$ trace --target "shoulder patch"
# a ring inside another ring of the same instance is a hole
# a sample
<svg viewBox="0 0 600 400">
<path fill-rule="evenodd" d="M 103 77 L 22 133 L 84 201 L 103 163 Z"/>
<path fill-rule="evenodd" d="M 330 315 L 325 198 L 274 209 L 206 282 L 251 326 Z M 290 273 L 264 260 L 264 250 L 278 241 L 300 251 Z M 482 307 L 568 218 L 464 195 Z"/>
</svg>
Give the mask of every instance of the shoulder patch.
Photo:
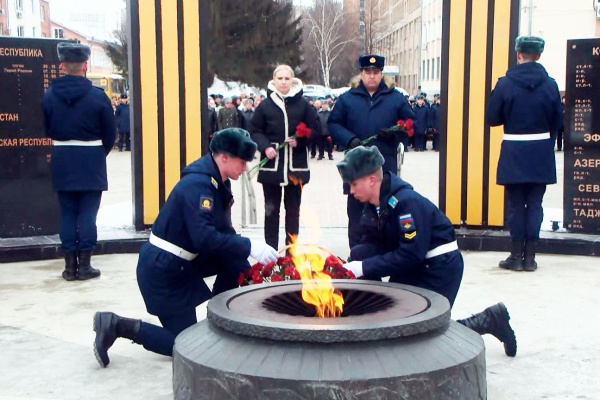
<svg viewBox="0 0 600 400">
<path fill-rule="evenodd" d="M 213 186 L 217 189 L 218 189 L 218 183 L 214 177 L 211 177 L 211 182 Z"/>
<path fill-rule="evenodd" d="M 395 208 L 398 203 L 398 199 L 393 196 L 392 195 L 388 201 L 389 206 L 390 205 L 392 209 Z"/>
<path fill-rule="evenodd" d="M 401 230 L 401 232 L 411 232 L 416 231 L 416 226 L 415 226 L 413 218 L 411 214 L 406 214 L 398 217 Z M 415 236 L 413 234 L 413 236 L 411 238 Z"/>
<path fill-rule="evenodd" d="M 404 233 L 404 235 L 405 239 L 409 239 L 410 240 L 415 238 L 417 234 L 416 230 L 411 233 Z"/>
<path fill-rule="evenodd" d="M 201 196 L 200 199 L 200 209 L 203 210 L 211 211 L 212 210 L 213 202 L 213 198 L 208 196 Z"/>
</svg>

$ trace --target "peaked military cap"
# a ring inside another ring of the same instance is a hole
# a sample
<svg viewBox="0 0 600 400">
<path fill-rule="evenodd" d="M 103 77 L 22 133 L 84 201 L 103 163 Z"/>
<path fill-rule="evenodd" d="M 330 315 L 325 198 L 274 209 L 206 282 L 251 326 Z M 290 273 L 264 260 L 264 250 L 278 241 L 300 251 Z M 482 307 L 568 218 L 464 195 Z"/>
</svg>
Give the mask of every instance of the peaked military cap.
<svg viewBox="0 0 600 400">
<path fill-rule="evenodd" d="M 378 55 L 372 54 L 367 55 L 363 55 L 359 57 L 358 63 L 361 70 L 366 69 L 376 69 L 383 70 L 385 63 L 385 57 Z"/>
<path fill-rule="evenodd" d="M 515 51 L 528 54 L 541 54 L 544 50 L 545 42 L 543 38 L 532 36 L 520 36 L 516 38 L 515 47 Z"/>
<path fill-rule="evenodd" d="M 129 96 L 125 93 L 122 93 L 120 96 L 121 99 L 127 99 L 128 97 Z"/>
<path fill-rule="evenodd" d="M 90 58 L 91 52 L 90 47 L 84 44 L 77 43 L 71 42 L 62 42 L 57 45 L 57 51 L 60 62 L 65 62 L 82 63 L 86 61 Z"/>
<path fill-rule="evenodd" d="M 367 147 L 359 146 L 345 154 L 344 159 L 337 164 L 338 171 L 344 182 L 351 182 L 357 179 L 368 175 L 374 172 L 379 168 L 382 167 L 385 161 L 384 158 L 376 146 Z"/>
<path fill-rule="evenodd" d="M 253 160 L 254 158 L 257 147 L 256 143 L 251 140 L 249 132 L 240 128 L 226 128 L 215 133 L 209 146 L 210 151 L 213 153 L 223 153 L 233 157 L 237 157 L 249 161 Z"/>
</svg>

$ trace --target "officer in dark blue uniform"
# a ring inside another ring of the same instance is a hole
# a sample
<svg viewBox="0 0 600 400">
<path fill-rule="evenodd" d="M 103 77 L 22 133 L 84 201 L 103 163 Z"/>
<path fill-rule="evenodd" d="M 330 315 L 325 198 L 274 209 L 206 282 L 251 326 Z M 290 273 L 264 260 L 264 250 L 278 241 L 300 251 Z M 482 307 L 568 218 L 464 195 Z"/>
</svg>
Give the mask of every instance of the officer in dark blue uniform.
<svg viewBox="0 0 600 400">
<path fill-rule="evenodd" d="M 60 229 L 61 247 L 65 254 L 66 265 L 62 275 L 65 280 L 84 280 L 100 276 L 100 271 L 91 266 L 90 260 L 97 241 L 96 219 L 100 204 L 102 192 L 107 189 L 106 157 L 110 151 L 115 140 L 115 121 L 111 102 L 102 89 L 94 87 L 85 76 L 91 49 L 86 45 L 74 43 L 59 43 L 57 50 L 62 69 L 67 75 L 53 81 L 44 96 L 42 105 L 45 131 L 47 136 L 53 139 L 51 165 L 53 189 L 57 192 L 61 210 Z"/>
<path fill-rule="evenodd" d="M 349 149 L 361 145 L 363 140 L 375 135 L 381 135 L 376 139 L 368 144 L 378 146 L 385 159 L 384 169 L 393 173 L 397 174 L 397 149 L 403 135 L 391 135 L 380 132 L 395 125 L 398 120 L 414 119 L 414 115 L 406 98 L 398 91 L 394 89 L 394 81 L 385 81 L 382 73 L 386 59 L 382 56 L 372 54 L 360 56 L 358 62 L 361 71 L 359 80 L 356 76 L 352 83 L 356 82 L 355 87 L 339 97 L 328 119 L 328 128 L 334 142 L 345 146 Z M 347 204 L 349 244 L 351 248 L 359 242 L 361 235 L 359 224 L 362 206 L 353 196 L 349 194 Z M 344 193 L 349 193 L 347 185 L 344 185 Z"/>
<path fill-rule="evenodd" d="M 435 93 L 434 97 L 434 101 L 430 109 L 430 125 L 433 131 L 433 137 L 432 146 L 434 151 L 439 151 L 440 135 L 442 134 L 441 130 L 440 117 L 441 112 L 440 95 Z"/>
<path fill-rule="evenodd" d="M 459 289 L 463 272 L 463 258 L 458 248 L 453 226 L 447 217 L 431 202 L 413 190 L 412 186 L 393 174 L 382 169 L 384 159 L 376 147 L 367 148 L 360 146 L 350 151 L 337 166 L 342 179 L 350 184 L 351 193 L 364 205 L 361 220 L 363 235 L 361 243 L 351 249 L 350 262 L 344 265 L 358 277 L 377 280 L 389 276 L 390 282 L 412 285 L 434 291 L 446 297 L 452 306 Z M 472 317 L 457 321 L 481 334 L 490 333 L 504 343 L 506 355 L 516 356 L 516 339 L 509 322 L 509 315 L 505 305 L 499 303 Z"/>
<path fill-rule="evenodd" d="M 426 150 L 427 138 L 426 134 L 430 126 L 430 109 L 423 95 L 418 95 L 416 99 L 416 103 L 413 107 L 413 112 L 415 115 L 414 125 L 415 151 L 421 152 Z"/>
<path fill-rule="evenodd" d="M 128 102 L 128 98 L 127 94 L 123 93 L 120 97 L 120 104 L 116 108 L 115 113 L 115 117 L 117 122 L 117 126 L 119 134 L 118 144 L 118 148 L 120 152 L 124 149 L 127 151 L 131 151 L 130 136 L 130 108 Z"/>
<path fill-rule="evenodd" d="M 539 240 L 539 233 L 543 217 L 542 201 L 547 185 L 556 183 L 556 169 L 554 153 L 554 141 L 562 123 L 561 99 L 556 82 L 548 74 L 543 66 L 537 62 L 544 49 L 544 40 L 538 37 L 517 37 L 515 47 L 518 63 L 507 71 L 506 76 L 499 79 L 489 99 L 486 114 L 487 123 L 492 126 L 504 125 L 504 134 L 497 169 L 497 184 L 504 185 L 507 199 L 507 217 L 512 242 L 510 256 L 499 264 L 501 268 L 518 271 L 534 271 L 537 267 L 535 260 L 536 245 Z"/>
<path fill-rule="evenodd" d="M 249 255 L 264 264 L 278 259 L 278 253 L 263 241 L 256 241 L 237 235 L 231 223 L 231 207 L 233 203 L 230 179 L 236 180 L 247 168 L 246 163 L 254 158 L 257 146 L 251 139 L 247 131 L 237 128 L 230 128 L 215 133 L 210 145 L 210 153 L 189 165 L 182 171 L 182 177 L 170 194 L 153 225 L 149 241 L 141 249 L 137 269 L 138 284 L 149 314 L 157 315 L 163 327 L 157 326 L 137 320 L 121 317 L 111 312 L 97 312 L 94 317 L 94 330 L 96 334 L 94 349 L 96 357 L 101 366 L 106 367 L 109 363 L 108 350 L 118 337 L 127 338 L 158 354 L 171 356 L 175 338 L 180 332 L 196 323 L 196 307 L 215 295 L 238 286 L 238 275 L 250 267 L 248 260 Z M 217 274 L 212 293 L 203 278 Z"/>
</svg>

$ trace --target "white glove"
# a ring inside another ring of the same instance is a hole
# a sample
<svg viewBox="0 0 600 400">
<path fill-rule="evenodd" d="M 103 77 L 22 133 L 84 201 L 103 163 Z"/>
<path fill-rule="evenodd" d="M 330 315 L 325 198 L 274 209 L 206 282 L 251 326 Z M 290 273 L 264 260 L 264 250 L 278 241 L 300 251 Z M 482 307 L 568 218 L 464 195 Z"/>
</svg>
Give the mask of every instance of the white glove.
<svg viewBox="0 0 600 400">
<path fill-rule="evenodd" d="M 352 261 L 343 265 L 346 269 L 352 272 L 356 277 L 357 278 L 359 278 L 363 276 L 363 270 L 362 261 Z"/>
<path fill-rule="evenodd" d="M 268 264 L 270 262 L 276 262 L 279 256 L 276 250 L 267 244 L 263 241 L 255 240 L 250 239 L 251 247 L 250 256 L 255 259 L 259 262 L 264 265 Z"/>
</svg>

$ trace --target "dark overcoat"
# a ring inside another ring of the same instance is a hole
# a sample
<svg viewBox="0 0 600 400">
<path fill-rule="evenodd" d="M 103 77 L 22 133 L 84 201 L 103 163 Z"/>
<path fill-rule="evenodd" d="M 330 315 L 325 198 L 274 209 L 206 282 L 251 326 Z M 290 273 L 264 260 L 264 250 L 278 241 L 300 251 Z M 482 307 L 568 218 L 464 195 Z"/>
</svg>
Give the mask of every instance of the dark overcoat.
<svg viewBox="0 0 600 400">
<path fill-rule="evenodd" d="M 147 242 L 141 249 L 137 269 L 138 284 L 149 313 L 155 315 L 177 315 L 197 306 L 211 297 L 212 293 L 202 278 L 216 273 L 215 264 L 227 269 L 231 276 L 237 277 L 242 272 L 249 268 L 250 240 L 236 234 L 231 221 L 231 208 L 233 201 L 229 180 L 223 182 L 217 166 L 211 154 L 207 154 L 184 169 L 181 180 L 174 187 L 152 227 L 152 234 L 187 251 L 199 255 L 192 261 L 186 261 Z"/>
<path fill-rule="evenodd" d="M 294 83 L 286 96 L 282 98 L 275 90 L 273 83 L 269 82 L 267 98 L 258 105 L 252 118 L 250 131 L 252 139 L 256 142 L 262 159 L 266 158 L 265 151 L 268 147 L 276 148 L 279 144 L 283 143 L 285 139 L 295 135 L 297 126 L 303 121 L 311 131 L 311 135 L 318 134 L 315 109 L 303 98 L 302 82 L 294 78 Z M 283 186 L 288 184 L 290 175 L 301 180 L 304 185 L 310 181 L 310 172 L 308 162 L 308 150 L 309 138 L 298 138 L 296 148 L 287 145 L 280 149 L 276 157 L 268 161 L 261 169 L 258 175 L 258 182 L 268 184 L 279 184 Z"/>
<path fill-rule="evenodd" d="M 487 123 L 492 126 L 504 125 L 504 134 L 519 135 L 549 133 L 550 138 L 539 140 L 503 140 L 497 168 L 497 183 L 501 185 L 508 184 L 533 183 L 550 184 L 556 183 L 556 168 L 554 152 L 554 144 L 556 136 L 562 124 L 562 113 L 560 96 L 556 82 L 549 77 L 544 67 L 536 62 L 529 62 L 510 67 L 505 76 L 499 79 L 489 99 L 486 114 Z"/>
<path fill-rule="evenodd" d="M 96 146 L 53 146 L 51 158 L 52 185 L 55 191 L 103 191 L 108 189 L 106 166 L 106 157 L 114 145 L 115 137 L 115 119 L 111 102 L 102 89 L 94 87 L 89 80 L 81 76 L 66 75 L 53 81 L 50 87 L 45 94 L 42 102 L 44 127 L 47 137 L 57 141 L 102 141 L 102 145 Z"/>
<path fill-rule="evenodd" d="M 404 95 L 394 89 L 392 83 L 386 84 L 383 79 L 375 93 L 371 97 L 362 83 L 355 78 L 355 87 L 346 92 L 339 97 L 328 119 L 329 132 L 334 142 L 346 146 L 354 136 L 363 140 L 379 133 L 380 129 L 387 128 L 394 126 L 398 120 L 414 119 L 415 115 Z M 391 141 L 378 138 L 368 144 L 377 147 L 384 157 L 385 161 L 383 168 L 393 173 L 397 173 L 397 149 L 400 142 L 400 135 L 394 135 Z"/>
</svg>

